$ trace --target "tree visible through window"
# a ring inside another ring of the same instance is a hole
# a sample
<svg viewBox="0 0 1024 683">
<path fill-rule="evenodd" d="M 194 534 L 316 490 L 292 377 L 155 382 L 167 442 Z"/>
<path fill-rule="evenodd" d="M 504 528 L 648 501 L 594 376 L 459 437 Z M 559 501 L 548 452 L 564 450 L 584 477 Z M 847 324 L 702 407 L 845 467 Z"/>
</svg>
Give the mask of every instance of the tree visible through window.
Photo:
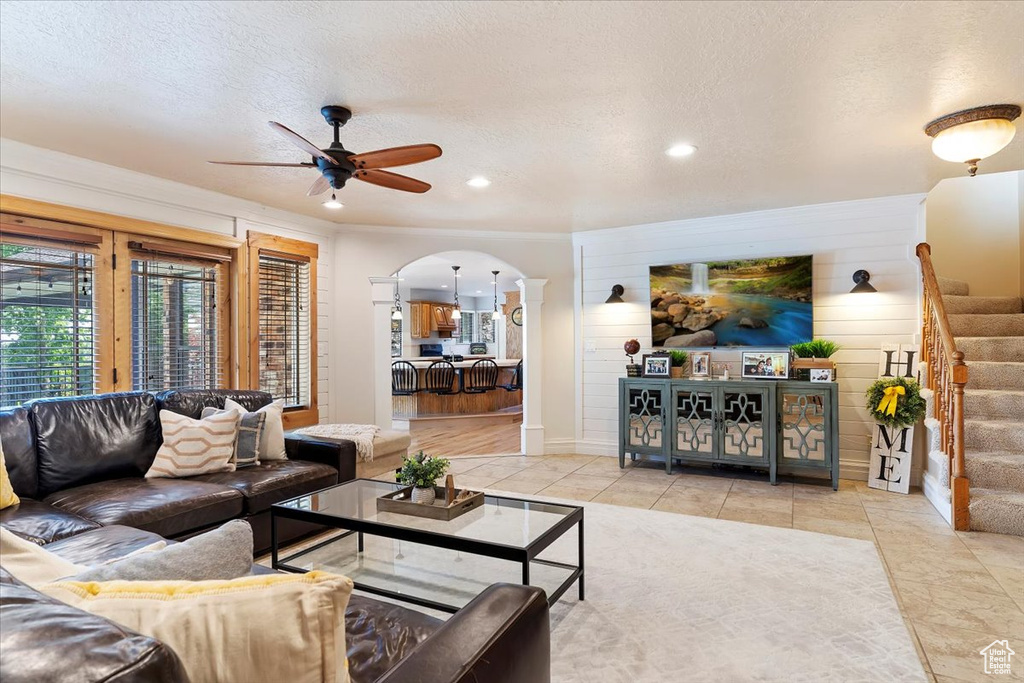
<svg viewBox="0 0 1024 683">
<path fill-rule="evenodd" d="M 220 384 L 220 367 L 218 355 L 218 331 L 216 304 L 217 274 L 215 265 L 164 260 L 133 258 L 131 263 L 133 387 L 138 390 L 157 390 L 175 388 L 218 388 Z"/>
<path fill-rule="evenodd" d="M 96 384 L 94 339 L 93 254 L 87 251 L 59 246 L 35 246 L 0 240 L 0 406 L 18 405 L 32 398 L 80 395 L 94 393 Z"/>
</svg>

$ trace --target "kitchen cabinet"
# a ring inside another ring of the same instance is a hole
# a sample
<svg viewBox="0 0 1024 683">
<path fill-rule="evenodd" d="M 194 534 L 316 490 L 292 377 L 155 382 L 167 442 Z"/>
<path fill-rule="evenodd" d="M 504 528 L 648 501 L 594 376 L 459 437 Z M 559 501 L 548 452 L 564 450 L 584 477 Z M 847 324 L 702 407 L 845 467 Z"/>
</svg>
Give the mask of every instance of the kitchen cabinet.
<svg viewBox="0 0 1024 683">
<path fill-rule="evenodd" d="M 410 337 L 414 339 L 425 339 L 430 338 L 432 332 L 438 332 L 440 337 L 450 337 L 456 328 L 456 321 L 451 317 L 454 309 L 453 304 L 447 304 L 438 302 L 418 301 L 409 301 L 410 327 Z"/>
</svg>

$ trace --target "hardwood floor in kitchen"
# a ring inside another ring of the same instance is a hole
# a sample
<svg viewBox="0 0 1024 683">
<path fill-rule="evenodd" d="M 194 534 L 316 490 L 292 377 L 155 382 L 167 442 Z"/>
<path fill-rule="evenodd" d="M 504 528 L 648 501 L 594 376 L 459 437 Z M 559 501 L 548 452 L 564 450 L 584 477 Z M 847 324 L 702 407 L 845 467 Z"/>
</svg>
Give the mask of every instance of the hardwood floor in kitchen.
<svg viewBox="0 0 1024 683">
<path fill-rule="evenodd" d="M 442 457 L 487 454 L 491 455 L 520 454 L 520 440 L 521 420 L 513 423 L 467 427 L 442 426 L 436 427 L 419 427 L 411 433 L 413 439 L 408 452 L 415 453 L 421 450 L 428 454 Z"/>
</svg>

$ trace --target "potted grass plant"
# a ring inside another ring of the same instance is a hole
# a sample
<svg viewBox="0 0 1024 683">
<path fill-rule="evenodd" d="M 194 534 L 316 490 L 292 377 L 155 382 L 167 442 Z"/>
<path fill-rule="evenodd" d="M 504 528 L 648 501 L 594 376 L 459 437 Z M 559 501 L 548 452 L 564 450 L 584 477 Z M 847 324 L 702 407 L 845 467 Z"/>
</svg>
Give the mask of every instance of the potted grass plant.
<svg viewBox="0 0 1024 683">
<path fill-rule="evenodd" d="M 688 359 L 688 355 L 687 352 L 680 350 L 670 350 L 669 354 L 671 358 L 670 377 L 673 378 L 683 378 L 685 374 L 685 370 Z"/>
<path fill-rule="evenodd" d="M 444 476 L 450 465 L 450 460 L 431 456 L 426 456 L 422 450 L 418 453 L 405 458 L 397 476 L 399 482 L 413 487 L 411 496 L 412 502 L 430 505 L 434 503 L 436 482 Z"/>
<path fill-rule="evenodd" d="M 810 380 L 810 369 L 828 369 L 832 371 L 832 380 L 836 380 L 835 364 L 828 359 L 841 348 L 838 344 L 829 340 L 821 339 L 816 339 L 811 341 L 795 344 L 790 348 L 795 357 L 791 365 L 792 369 L 796 371 L 796 379 L 803 380 Z"/>
</svg>

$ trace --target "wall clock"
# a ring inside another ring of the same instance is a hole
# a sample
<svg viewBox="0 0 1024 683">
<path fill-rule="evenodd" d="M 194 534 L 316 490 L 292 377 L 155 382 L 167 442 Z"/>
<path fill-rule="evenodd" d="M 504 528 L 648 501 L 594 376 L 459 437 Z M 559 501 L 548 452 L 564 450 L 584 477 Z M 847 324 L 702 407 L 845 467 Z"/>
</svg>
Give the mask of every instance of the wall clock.
<svg viewBox="0 0 1024 683">
<path fill-rule="evenodd" d="M 517 306 L 512 312 L 511 319 L 514 324 L 518 326 L 522 326 L 523 322 L 522 321 L 523 312 L 521 306 Z"/>
</svg>

